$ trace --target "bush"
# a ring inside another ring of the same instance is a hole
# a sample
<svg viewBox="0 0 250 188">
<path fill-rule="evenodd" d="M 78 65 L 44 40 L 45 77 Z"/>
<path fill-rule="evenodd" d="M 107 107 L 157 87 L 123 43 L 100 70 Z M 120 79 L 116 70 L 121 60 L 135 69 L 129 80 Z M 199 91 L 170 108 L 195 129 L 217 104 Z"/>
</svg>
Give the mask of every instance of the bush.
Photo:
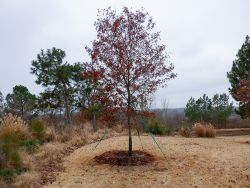
<svg viewBox="0 0 250 188">
<path fill-rule="evenodd" d="M 216 131 L 213 125 L 209 124 L 206 126 L 206 137 L 215 137 L 216 135 Z"/>
<path fill-rule="evenodd" d="M 33 119 L 29 125 L 29 130 L 35 138 L 39 139 L 40 140 L 44 140 L 46 134 L 45 130 L 46 132 L 46 128 L 44 124 L 41 120 L 37 119 L 34 119 L 34 121 Z"/>
<path fill-rule="evenodd" d="M 11 114 L 7 114 L 2 118 L 0 118 L 0 138 L 7 139 L 25 140 L 26 139 L 30 136 L 29 135 L 27 131 L 27 126 L 24 121 L 20 118 Z"/>
<path fill-rule="evenodd" d="M 193 127 L 194 130 L 196 135 L 199 137 L 215 137 L 216 135 L 216 131 L 213 125 L 204 123 L 195 123 Z"/>
<path fill-rule="evenodd" d="M 17 117 L 17 116 L 10 113 L 6 115 L 1 118 L 0 119 L 0 123 L 1 127 L 11 126 L 16 127 L 21 127 L 26 126 L 25 122 L 19 117 Z"/>
<path fill-rule="evenodd" d="M 150 132 L 154 134 L 162 135 L 165 134 L 166 130 L 164 126 L 162 125 L 158 119 L 154 118 L 152 120 L 151 118 L 148 122 L 148 124 L 146 128 L 146 132 Z"/>
<path fill-rule="evenodd" d="M 195 134 L 199 137 L 205 137 L 206 135 L 206 129 L 204 125 L 200 123 L 195 123 L 197 124 L 194 124 L 193 128 L 195 132 Z"/>
<path fill-rule="evenodd" d="M 11 114 L 7 114 L 2 118 L 0 120 L 0 177 L 6 181 L 7 182 L 11 182 L 15 174 L 20 174 L 23 170 L 23 165 L 19 152 L 19 148 L 22 142 L 24 142 L 29 139 L 31 138 L 31 136 L 28 131 L 27 126 L 23 120 L 22 120 L 18 117 Z"/>
<path fill-rule="evenodd" d="M 191 129 L 190 128 L 186 126 L 182 126 L 179 131 L 180 135 L 184 137 L 190 137 L 191 133 Z"/>
</svg>

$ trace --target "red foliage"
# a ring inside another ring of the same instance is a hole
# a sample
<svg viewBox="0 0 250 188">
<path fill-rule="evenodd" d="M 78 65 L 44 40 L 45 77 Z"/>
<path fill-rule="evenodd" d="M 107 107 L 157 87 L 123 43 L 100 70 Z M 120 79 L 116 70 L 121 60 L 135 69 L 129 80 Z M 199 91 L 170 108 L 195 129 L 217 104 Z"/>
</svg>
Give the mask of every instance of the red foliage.
<svg viewBox="0 0 250 188">
<path fill-rule="evenodd" d="M 250 106 L 250 80 L 245 79 L 241 79 L 243 80 L 240 80 L 239 86 L 238 86 L 236 94 L 234 95 L 237 100 L 242 102 L 243 105 L 242 105 L 245 110 L 245 116 L 250 117 L 250 109 L 247 107 Z"/>
<path fill-rule="evenodd" d="M 154 112 L 146 111 L 139 111 L 138 113 L 142 116 L 148 119 L 153 118 L 155 118 L 155 113 Z"/>
<path fill-rule="evenodd" d="M 155 92 L 159 86 L 166 86 L 167 81 L 176 77 L 176 75 L 172 72 L 175 67 L 171 64 L 166 64 L 168 56 L 165 52 L 165 45 L 158 44 L 160 39 L 159 32 L 153 32 L 154 24 L 146 12 L 142 11 L 137 11 L 133 12 L 126 7 L 124 7 L 122 13 L 118 15 L 112 10 L 110 8 L 101 12 L 95 24 L 97 32 L 97 39 L 92 42 L 92 48 L 85 47 L 93 61 L 85 64 L 87 70 L 92 70 L 93 77 L 97 77 L 102 86 L 101 90 L 102 90 L 101 94 L 105 94 L 109 101 L 115 107 L 127 108 L 126 112 L 130 112 L 138 106 L 139 99 L 143 98 L 146 100 L 149 98 L 151 93 Z M 93 73 L 101 73 L 97 75 Z"/>
</svg>

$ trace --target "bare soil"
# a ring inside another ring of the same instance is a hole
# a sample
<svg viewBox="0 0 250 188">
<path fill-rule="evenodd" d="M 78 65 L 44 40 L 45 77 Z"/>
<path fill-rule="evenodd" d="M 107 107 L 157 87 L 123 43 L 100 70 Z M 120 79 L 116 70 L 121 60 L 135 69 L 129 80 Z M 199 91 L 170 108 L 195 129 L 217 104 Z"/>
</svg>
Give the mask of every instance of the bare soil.
<svg viewBox="0 0 250 188">
<path fill-rule="evenodd" d="M 95 149 L 95 143 L 84 146 L 76 150 L 69 156 L 65 158 L 63 163 L 65 170 L 57 176 L 56 181 L 47 187 L 83 188 L 120 187 L 183 187 L 187 188 L 192 187 L 202 187 L 206 188 L 215 187 L 250 188 L 250 146 L 248 142 L 250 141 L 250 136 L 219 137 L 213 138 L 197 138 L 169 137 L 155 137 L 161 147 L 164 155 L 160 151 L 149 136 L 142 136 L 141 140 L 137 137 L 133 137 L 133 149 L 147 152 L 154 156 L 153 162 L 138 166 L 122 166 L 106 164 L 100 164 L 95 161 L 95 157 L 103 154 L 106 152 L 114 150 L 126 150 L 128 146 L 128 138 L 125 136 L 110 138 L 104 141 Z"/>
</svg>

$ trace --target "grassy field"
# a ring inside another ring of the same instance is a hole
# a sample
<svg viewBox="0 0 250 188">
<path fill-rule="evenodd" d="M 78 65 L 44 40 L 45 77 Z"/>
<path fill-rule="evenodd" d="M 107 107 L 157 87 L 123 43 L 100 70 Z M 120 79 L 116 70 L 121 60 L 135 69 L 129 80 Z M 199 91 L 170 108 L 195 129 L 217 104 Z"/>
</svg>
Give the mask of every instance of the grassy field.
<svg viewBox="0 0 250 188">
<path fill-rule="evenodd" d="M 173 137 L 157 137 L 156 139 L 162 148 L 164 155 L 160 151 L 150 137 L 146 136 L 141 137 L 141 143 L 138 137 L 133 137 L 133 142 L 134 149 L 140 150 L 144 150 L 156 156 L 156 162 L 142 166 L 134 166 L 130 167 L 126 166 L 120 166 L 100 165 L 95 163 L 93 159 L 96 156 L 101 154 L 106 151 L 113 150 L 123 150 L 127 148 L 127 136 L 120 137 L 115 137 L 102 141 L 98 147 L 94 150 L 95 143 L 84 146 L 74 151 L 70 156 L 66 157 L 63 164 L 65 168 L 64 172 L 60 173 L 55 182 L 47 187 L 86 187 L 90 188 L 99 187 L 250 187 L 250 136 L 219 137 L 213 138 L 185 138 L 177 136 Z"/>
</svg>

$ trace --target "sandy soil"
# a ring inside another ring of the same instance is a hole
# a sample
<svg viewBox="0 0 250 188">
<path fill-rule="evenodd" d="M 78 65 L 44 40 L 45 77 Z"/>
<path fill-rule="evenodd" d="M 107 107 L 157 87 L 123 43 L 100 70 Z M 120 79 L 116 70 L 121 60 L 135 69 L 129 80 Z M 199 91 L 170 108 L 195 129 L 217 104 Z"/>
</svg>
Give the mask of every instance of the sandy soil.
<svg viewBox="0 0 250 188">
<path fill-rule="evenodd" d="M 97 155 L 109 150 L 123 150 L 127 148 L 127 137 L 122 136 L 108 139 L 104 141 L 94 150 L 95 143 L 80 148 L 66 158 L 64 163 L 65 171 L 58 176 L 56 181 L 48 187 L 82 188 L 121 187 L 186 187 L 224 187 L 246 187 L 250 188 L 250 144 L 246 142 L 250 140 L 250 136 L 224 137 L 210 138 L 194 138 L 172 137 L 157 137 L 156 139 L 161 146 L 165 154 L 165 158 L 149 136 L 145 136 L 141 137 L 142 145 L 138 137 L 133 137 L 133 142 L 134 149 L 143 149 L 150 153 L 155 155 L 157 159 L 154 163 L 141 166 L 127 167 L 129 166 L 121 166 L 99 165 L 94 162 L 93 158 Z"/>
</svg>

